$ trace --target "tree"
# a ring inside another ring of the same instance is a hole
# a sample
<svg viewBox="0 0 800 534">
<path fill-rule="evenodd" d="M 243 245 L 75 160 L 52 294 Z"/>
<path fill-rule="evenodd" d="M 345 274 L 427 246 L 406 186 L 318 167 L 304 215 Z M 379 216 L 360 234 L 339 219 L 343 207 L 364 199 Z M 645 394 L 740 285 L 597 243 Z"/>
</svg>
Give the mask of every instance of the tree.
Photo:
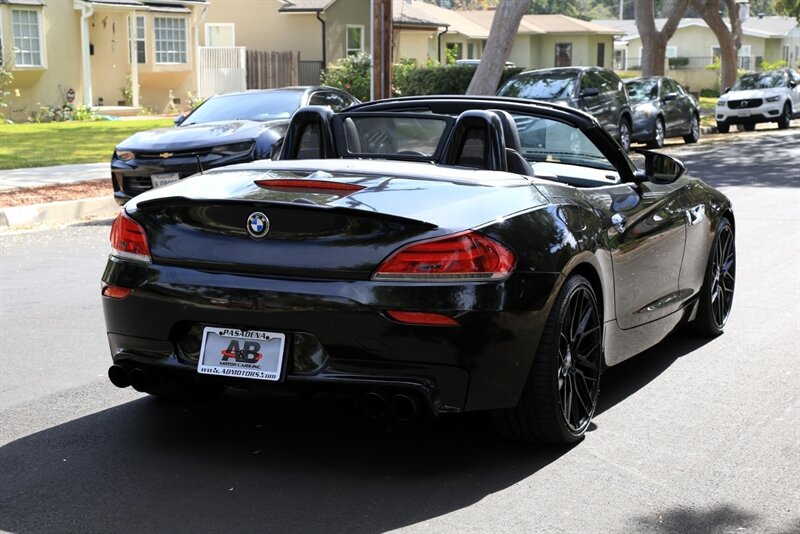
<svg viewBox="0 0 800 534">
<path fill-rule="evenodd" d="M 774 9 L 779 13 L 783 15 L 790 16 L 794 16 L 800 23 L 800 0 L 776 0 L 774 3 Z"/>
<path fill-rule="evenodd" d="M 667 43 L 674 34 L 682 17 L 688 5 L 688 0 L 678 0 L 672 3 L 671 10 L 667 15 L 667 20 L 660 32 L 655 27 L 655 3 L 651 0 L 636 0 L 635 5 L 635 18 L 638 31 L 642 41 L 643 49 L 641 61 L 642 76 L 664 75 L 664 61 Z"/>
<path fill-rule="evenodd" d="M 502 0 L 495 13 L 487 42 L 480 63 L 467 91 L 467 95 L 493 95 L 496 90 L 509 55 L 522 18 L 530 4 L 530 0 Z"/>
<path fill-rule="evenodd" d="M 738 58 L 738 51 L 741 46 L 742 27 L 737 4 L 734 0 L 690 0 L 693 7 L 708 25 L 717 38 L 720 48 L 721 71 L 720 76 L 720 81 L 723 88 L 731 86 L 737 78 Z M 730 21 L 730 28 L 726 24 L 720 12 L 720 3 L 724 3 L 727 9 Z"/>
</svg>

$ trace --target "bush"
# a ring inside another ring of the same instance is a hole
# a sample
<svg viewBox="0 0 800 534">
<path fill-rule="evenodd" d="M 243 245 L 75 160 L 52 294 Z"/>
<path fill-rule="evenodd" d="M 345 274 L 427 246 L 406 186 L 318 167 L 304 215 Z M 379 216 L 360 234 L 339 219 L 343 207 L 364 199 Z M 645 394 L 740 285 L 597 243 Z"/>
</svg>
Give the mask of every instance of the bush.
<svg viewBox="0 0 800 534">
<path fill-rule="evenodd" d="M 676 57 L 670 58 L 668 60 L 669 67 L 673 69 L 678 68 L 684 67 L 688 66 L 690 61 L 688 57 Z"/>
<path fill-rule="evenodd" d="M 443 94 L 465 94 L 472 79 L 477 69 L 475 66 L 452 66 L 430 65 L 422 67 L 409 68 L 408 65 L 401 65 L 402 76 L 394 75 L 394 90 L 396 94 L 404 96 Z M 509 68 L 504 70 L 501 76 L 500 85 L 512 76 L 524 70 L 520 68 Z"/>
<path fill-rule="evenodd" d="M 718 98 L 720 95 L 718 90 L 712 89 L 702 89 L 700 92 L 700 97 L 703 98 Z"/>
<path fill-rule="evenodd" d="M 70 103 L 60 107 L 56 106 L 40 106 L 39 110 L 35 111 L 30 114 L 29 122 L 40 123 L 75 121 L 89 121 L 104 120 L 104 117 L 97 114 L 87 106 L 83 105 L 76 108 Z"/>
<path fill-rule="evenodd" d="M 370 97 L 370 78 L 371 58 L 369 54 L 363 53 L 350 56 L 338 60 L 335 66 L 328 68 L 323 74 L 321 78 L 322 83 L 329 86 L 343 89 L 362 101 L 367 101 Z"/>
</svg>

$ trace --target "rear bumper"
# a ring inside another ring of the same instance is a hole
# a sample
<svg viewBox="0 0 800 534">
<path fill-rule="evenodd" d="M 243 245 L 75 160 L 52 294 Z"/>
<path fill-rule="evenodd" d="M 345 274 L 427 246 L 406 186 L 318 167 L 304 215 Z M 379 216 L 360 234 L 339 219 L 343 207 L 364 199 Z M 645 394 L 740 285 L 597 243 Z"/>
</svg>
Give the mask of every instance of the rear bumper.
<svg viewBox="0 0 800 534">
<path fill-rule="evenodd" d="M 379 283 L 368 281 L 297 281 L 241 275 L 203 273 L 181 268 L 137 264 L 111 259 L 104 275 L 103 283 L 135 288 L 126 299 L 102 298 L 112 358 L 117 365 L 137 367 L 151 373 L 198 381 L 215 381 L 242 388 L 276 390 L 299 388 L 369 390 L 412 390 L 425 399 L 434 414 L 509 407 L 516 405 L 525 383 L 554 294 L 561 280 L 558 274 L 515 275 L 503 282 L 462 284 L 436 287 Z M 286 333 L 285 375 L 280 382 L 198 375 L 199 332 L 211 325 Z M 418 326 L 395 322 L 384 315 L 388 309 L 438 312 L 457 318 L 459 327 Z"/>
</svg>

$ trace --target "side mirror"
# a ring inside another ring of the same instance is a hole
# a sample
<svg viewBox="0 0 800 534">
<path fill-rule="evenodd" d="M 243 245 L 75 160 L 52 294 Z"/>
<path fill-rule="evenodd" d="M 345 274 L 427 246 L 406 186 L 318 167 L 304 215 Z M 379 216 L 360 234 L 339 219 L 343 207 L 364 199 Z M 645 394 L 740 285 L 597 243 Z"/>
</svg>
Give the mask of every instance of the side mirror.
<svg viewBox="0 0 800 534">
<path fill-rule="evenodd" d="M 668 93 L 664 95 L 663 94 L 662 100 L 665 102 L 672 101 L 676 99 L 677 99 L 677 93 L 672 92 L 674 93 Z"/>
<path fill-rule="evenodd" d="M 270 159 L 274 161 L 279 159 L 285 137 L 282 137 L 274 142 L 270 150 Z"/>
<path fill-rule="evenodd" d="M 581 97 L 591 97 L 599 95 L 599 90 L 596 88 L 586 88 L 581 91 L 580 94 Z"/>
<path fill-rule="evenodd" d="M 174 118 L 174 124 L 176 127 L 181 125 L 185 120 L 186 119 L 186 115 L 180 115 Z"/>
<path fill-rule="evenodd" d="M 730 91 L 730 87 L 725 87 L 723 93 L 724 94 Z"/>
<path fill-rule="evenodd" d="M 794 80 L 790 80 L 789 82 L 789 86 L 790 88 L 794 88 L 797 87 L 797 82 Z"/>
<path fill-rule="evenodd" d="M 651 183 L 664 185 L 673 183 L 684 174 L 686 169 L 684 164 L 679 160 L 668 155 L 646 150 L 636 149 L 636 152 L 642 154 L 645 158 L 645 170 L 634 173 L 634 180 L 638 183 L 646 181 L 650 181 Z"/>
</svg>

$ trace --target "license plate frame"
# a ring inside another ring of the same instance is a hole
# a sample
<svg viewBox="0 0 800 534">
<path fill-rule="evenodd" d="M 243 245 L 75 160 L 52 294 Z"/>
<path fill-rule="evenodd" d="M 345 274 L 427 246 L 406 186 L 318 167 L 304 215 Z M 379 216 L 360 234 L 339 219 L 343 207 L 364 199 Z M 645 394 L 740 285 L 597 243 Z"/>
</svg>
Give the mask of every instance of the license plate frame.
<svg viewBox="0 0 800 534">
<path fill-rule="evenodd" d="M 209 326 L 204 328 L 197 368 L 197 373 L 216 376 L 276 382 L 281 381 L 286 355 L 286 334 L 278 332 L 243 330 L 234 328 Z"/>
<path fill-rule="evenodd" d="M 172 184 L 177 182 L 181 179 L 179 173 L 159 173 L 151 175 L 151 182 L 153 188 L 157 188 Z"/>
</svg>

